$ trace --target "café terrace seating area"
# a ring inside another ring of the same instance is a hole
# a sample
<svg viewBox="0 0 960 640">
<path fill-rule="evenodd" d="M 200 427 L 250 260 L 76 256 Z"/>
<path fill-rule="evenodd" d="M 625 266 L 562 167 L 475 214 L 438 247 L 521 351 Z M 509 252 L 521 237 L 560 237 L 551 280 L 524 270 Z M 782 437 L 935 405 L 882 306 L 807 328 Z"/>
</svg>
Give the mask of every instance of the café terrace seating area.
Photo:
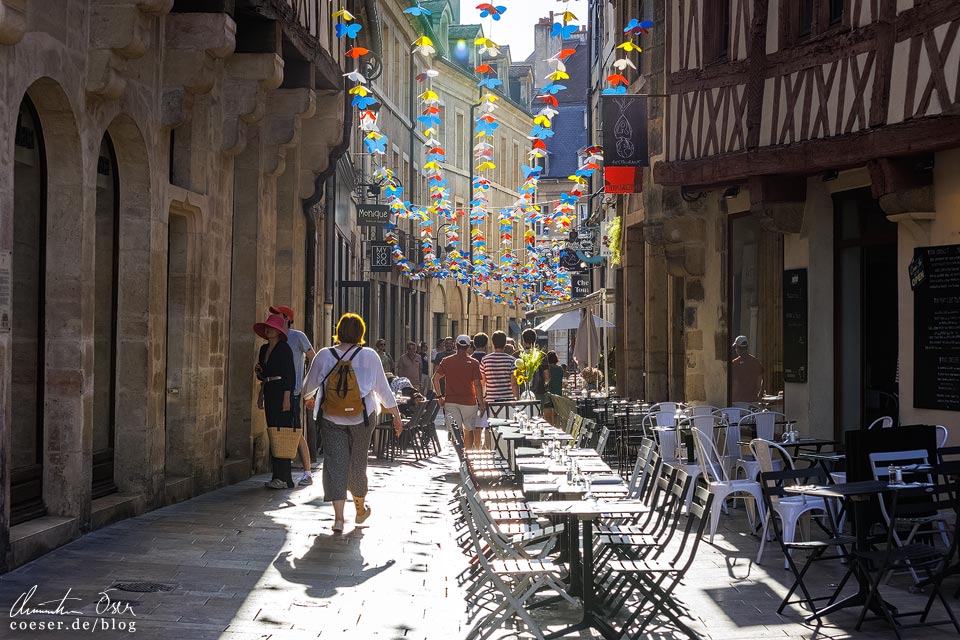
<svg viewBox="0 0 960 640">
<path fill-rule="evenodd" d="M 960 447 L 945 447 L 944 430 L 934 425 L 893 425 L 892 419 L 846 433 L 843 442 L 804 437 L 785 414 L 762 407 L 704 407 L 672 402 L 651 404 L 618 399 L 553 397 L 555 425 L 542 419 L 535 403 L 505 403 L 489 421 L 482 449 L 465 449 L 458 424 L 451 433 L 459 462 L 459 481 L 451 505 L 458 518 L 457 541 L 465 557 L 459 578 L 473 626 L 468 637 L 732 638 L 737 637 L 958 637 L 960 633 L 960 562 L 957 532 L 960 478 Z"/>
</svg>

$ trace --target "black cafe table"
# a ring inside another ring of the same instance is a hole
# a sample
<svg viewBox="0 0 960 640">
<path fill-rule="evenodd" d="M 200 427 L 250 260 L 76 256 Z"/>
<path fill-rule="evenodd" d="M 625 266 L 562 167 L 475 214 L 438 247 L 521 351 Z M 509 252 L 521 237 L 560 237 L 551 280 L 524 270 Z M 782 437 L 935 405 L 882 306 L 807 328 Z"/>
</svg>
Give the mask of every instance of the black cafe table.
<svg viewBox="0 0 960 640">
<path fill-rule="evenodd" d="M 538 516 L 564 517 L 568 519 L 567 530 L 569 534 L 568 542 L 571 586 L 571 595 L 581 595 L 583 604 L 583 614 L 580 622 L 544 636 L 547 640 L 562 637 L 581 630 L 595 629 L 605 638 L 613 640 L 621 636 L 605 622 L 594 592 L 595 571 L 593 553 L 593 522 L 603 514 L 626 516 L 648 512 L 650 508 L 640 501 L 599 499 L 595 500 L 560 500 L 527 502 L 529 510 Z M 582 521 L 582 548 L 577 541 L 577 532 Z"/>
<path fill-rule="evenodd" d="M 870 545 L 868 534 L 869 526 L 867 513 L 871 498 L 900 488 L 915 487 L 919 485 L 892 485 L 884 481 L 868 480 L 831 485 L 812 485 L 786 486 L 782 489 L 787 493 L 825 498 L 845 500 L 853 506 L 848 510 L 852 515 L 856 538 L 855 547 L 857 551 L 863 553 L 869 551 Z M 853 573 L 858 583 L 858 592 L 817 611 L 815 615 L 807 617 L 808 622 L 844 608 L 862 606 L 866 603 L 869 592 L 869 573 L 861 567 L 856 554 L 850 558 L 849 571 Z M 897 611 L 896 607 L 880 599 L 873 599 L 869 608 L 879 615 L 884 615 L 880 607 L 885 606 L 894 616 Z M 831 521 L 836 522 L 834 514 L 830 513 Z M 827 506 L 830 510 L 830 500 L 825 500 Z"/>
</svg>

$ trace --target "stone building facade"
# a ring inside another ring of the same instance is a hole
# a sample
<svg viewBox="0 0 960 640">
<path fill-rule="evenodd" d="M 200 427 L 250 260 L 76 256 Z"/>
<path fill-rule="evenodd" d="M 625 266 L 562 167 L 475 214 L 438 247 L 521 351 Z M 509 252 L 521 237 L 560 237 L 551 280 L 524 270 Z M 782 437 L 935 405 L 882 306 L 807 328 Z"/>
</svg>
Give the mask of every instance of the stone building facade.
<svg viewBox="0 0 960 640">
<path fill-rule="evenodd" d="M 259 342 L 251 329 L 272 304 L 288 304 L 298 311 L 297 327 L 313 334 L 319 322 L 311 311 L 322 272 L 317 256 L 325 204 L 324 181 L 344 136 L 343 44 L 332 36 L 331 3 L 320 0 L 4 0 L 0 5 L 0 140 L 0 544 L 7 569 L 114 520 L 171 503 L 249 475 L 259 468 L 266 453 L 252 370 Z"/>
<path fill-rule="evenodd" d="M 914 297 L 907 271 L 916 248 L 960 244 L 960 215 L 957 211 L 960 134 L 957 79 L 959 4 L 934 0 L 808 0 L 784 3 L 776 0 L 650 1 L 615 3 L 618 24 L 634 17 L 654 20 L 655 28 L 644 40 L 642 93 L 649 93 L 650 171 L 641 194 L 620 198 L 623 233 L 623 266 L 618 271 L 618 365 L 623 394 L 654 400 L 682 400 L 723 406 L 731 402 L 728 371 L 734 336 L 745 335 L 764 368 L 764 393 L 783 393 L 782 408 L 804 433 L 832 438 L 888 414 L 903 423 L 946 424 L 957 443 L 958 412 L 919 406 L 915 400 Z M 795 286 L 806 277 L 805 296 L 794 311 L 807 318 L 806 335 L 785 319 L 785 287 Z"/>
</svg>

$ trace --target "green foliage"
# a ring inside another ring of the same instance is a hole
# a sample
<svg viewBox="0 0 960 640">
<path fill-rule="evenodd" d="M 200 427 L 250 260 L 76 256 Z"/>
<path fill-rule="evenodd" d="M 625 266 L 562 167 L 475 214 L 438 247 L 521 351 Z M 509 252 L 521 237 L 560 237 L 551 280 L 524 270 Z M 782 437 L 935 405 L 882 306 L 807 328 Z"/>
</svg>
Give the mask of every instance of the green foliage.
<svg viewBox="0 0 960 640">
<path fill-rule="evenodd" d="M 620 266 L 622 256 L 621 247 L 622 237 L 621 216 L 617 215 L 611 222 L 609 231 L 610 241 L 611 262 L 613 266 Z"/>
</svg>

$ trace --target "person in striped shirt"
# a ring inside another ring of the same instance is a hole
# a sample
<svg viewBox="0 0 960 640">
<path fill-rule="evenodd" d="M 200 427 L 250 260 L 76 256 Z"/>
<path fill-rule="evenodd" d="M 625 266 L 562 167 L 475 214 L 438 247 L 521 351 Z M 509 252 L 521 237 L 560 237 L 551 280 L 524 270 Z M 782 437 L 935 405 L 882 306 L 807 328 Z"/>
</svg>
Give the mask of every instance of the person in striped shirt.
<svg viewBox="0 0 960 640">
<path fill-rule="evenodd" d="M 507 335 L 502 331 L 497 331 L 490 337 L 495 351 L 486 355 L 481 362 L 481 373 L 485 402 L 500 400 L 515 400 L 518 396 L 518 386 L 513 374 L 515 366 L 515 357 L 504 352 L 507 341 Z"/>
</svg>

